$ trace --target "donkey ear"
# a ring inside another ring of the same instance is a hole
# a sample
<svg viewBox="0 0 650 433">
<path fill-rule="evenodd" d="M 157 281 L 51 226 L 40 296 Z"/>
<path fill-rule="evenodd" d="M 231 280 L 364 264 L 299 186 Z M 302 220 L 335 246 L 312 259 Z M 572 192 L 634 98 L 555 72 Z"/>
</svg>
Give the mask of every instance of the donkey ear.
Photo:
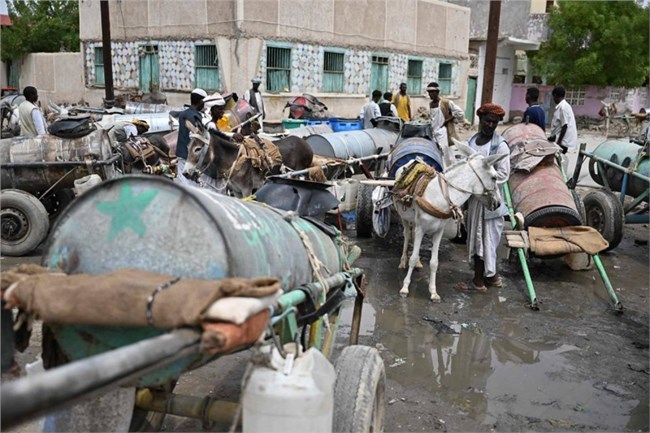
<svg viewBox="0 0 650 433">
<path fill-rule="evenodd" d="M 474 150 L 465 143 L 452 138 L 453 141 L 456 146 L 461 153 L 468 157 L 477 152 L 474 151 Z"/>
<path fill-rule="evenodd" d="M 484 158 L 485 163 L 489 165 L 494 165 L 501 161 L 503 159 L 510 156 L 507 154 L 502 154 L 504 153 L 501 154 L 491 155 Z"/>
<path fill-rule="evenodd" d="M 186 127 L 193 133 L 196 134 L 200 134 L 200 130 L 188 120 L 186 118 L 185 123 Z"/>
</svg>

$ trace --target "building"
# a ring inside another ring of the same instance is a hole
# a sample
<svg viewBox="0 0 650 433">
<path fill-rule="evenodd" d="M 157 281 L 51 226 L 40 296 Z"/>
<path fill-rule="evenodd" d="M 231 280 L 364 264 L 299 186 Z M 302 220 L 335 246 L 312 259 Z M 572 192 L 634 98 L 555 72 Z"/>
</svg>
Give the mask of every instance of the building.
<svg viewBox="0 0 650 433">
<path fill-rule="evenodd" d="M 250 78 L 261 78 L 268 116 L 278 120 L 286 103 L 302 93 L 314 94 L 327 105 L 332 113 L 342 117 L 355 117 L 373 89 L 396 92 L 400 82 L 407 82 L 415 109 L 427 104 L 426 84 L 431 81 L 440 82 L 444 94 L 464 105 L 469 55 L 470 10 L 466 7 L 433 0 L 143 0 L 110 2 L 110 15 L 115 93 L 158 89 L 166 94 L 171 104 L 189 103 L 188 93 L 197 86 L 210 91 L 235 91 L 241 94 L 250 86 Z M 80 0 L 80 31 L 87 102 L 99 104 L 104 93 L 100 8 L 100 0 Z"/>
</svg>

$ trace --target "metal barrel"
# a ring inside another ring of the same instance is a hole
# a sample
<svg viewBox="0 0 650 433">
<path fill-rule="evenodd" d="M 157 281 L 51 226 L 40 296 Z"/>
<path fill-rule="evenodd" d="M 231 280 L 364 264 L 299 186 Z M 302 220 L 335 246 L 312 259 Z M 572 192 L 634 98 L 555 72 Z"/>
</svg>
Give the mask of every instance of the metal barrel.
<svg viewBox="0 0 650 433">
<path fill-rule="evenodd" d="M 371 129 L 314 135 L 306 138 L 312 149 L 315 155 L 344 159 L 359 158 L 385 152 L 389 150 L 391 145 L 395 143 L 398 135 L 396 132 L 378 128 Z"/>
<path fill-rule="evenodd" d="M 514 209 L 523 214 L 525 227 L 560 227 L 576 225 L 581 225 L 580 216 L 576 208 L 573 196 L 564 182 L 560 169 L 552 158 L 546 158 L 531 172 L 512 172 L 509 181 Z"/>
<path fill-rule="evenodd" d="M 188 187 L 152 176 L 124 176 L 101 184 L 81 196 L 66 210 L 52 230 L 43 261 L 50 268 L 60 268 L 67 273 L 84 273 L 99 274 L 122 268 L 136 268 L 176 276 L 203 279 L 270 276 L 281 278 L 284 290 L 293 288 L 315 280 L 309 258 L 311 251 L 322 264 L 324 275 L 341 271 L 344 263 L 343 253 L 335 239 L 306 219 L 295 217 L 288 218 L 287 213 L 256 202 L 247 202 L 195 187 Z M 308 248 L 300 236 L 308 237 Z"/>
<path fill-rule="evenodd" d="M 443 165 L 442 156 L 436 144 L 430 140 L 420 137 L 411 137 L 402 141 L 392 150 L 388 160 L 389 174 L 390 177 L 395 177 L 397 170 L 416 157 L 420 157 L 426 163 L 434 168 L 439 172 L 443 172 Z"/>
<path fill-rule="evenodd" d="M 634 166 L 637 162 L 639 155 L 643 150 L 643 147 L 631 142 L 612 140 L 601 143 L 593 152 L 594 155 L 627 168 Z M 624 172 L 613 167 L 604 166 L 604 170 L 601 174 L 600 170 L 596 171 L 593 166 L 595 164 L 592 160 L 590 163 L 590 172 L 592 179 L 600 185 L 604 185 L 603 176 L 605 176 L 611 188 L 616 191 L 622 191 Z M 644 193 L 650 185 L 642 179 L 637 178 L 633 176 L 629 176 L 626 194 L 635 197 Z M 644 155 L 638 163 L 635 172 L 647 177 L 650 176 L 650 161 L 647 155 Z"/>
<path fill-rule="evenodd" d="M 43 192 L 58 181 L 58 188 L 74 188 L 74 180 L 90 174 L 97 174 L 104 179 L 114 177 L 115 171 L 113 165 L 106 165 L 90 166 L 83 164 L 86 160 L 101 161 L 108 161 L 112 155 L 110 143 L 107 133 L 101 128 L 83 137 L 72 139 L 66 139 L 51 135 L 46 135 L 34 137 L 17 137 L 0 140 L 0 164 L 2 168 L 0 172 L 0 182 L 2 189 L 11 188 L 21 189 L 31 193 Z M 72 168 L 71 163 L 67 165 L 63 162 L 79 162 L 78 166 L 74 169 L 74 173 L 67 174 Z M 27 164 L 31 166 L 20 167 Z"/>
<path fill-rule="evenodd" d="M 170 120 L 169 111 L 166 112 L 156 113 L 128 114 L 114 116 L 114 122 L 129 121 L 136 119 L 144 120 L 149 124 L 149 128 L 148 132 L 159 132 L 172 130 L 178 127 L 177 119 Z"/>
<path fill-rule="evenodd" d="M 517 144 L 523 141 L 529 141 L 537 139 L 547 140 L 545 133 L 539 126 L 531 123 L 527 124 L 523 123 L 519 123 L 508 128 L 501 134 L 506 140 L 510 146 Z"/>
<path fill-rule="evenodd" d="M 147 103 L 128 101 L 125 105 L 125 113 L 130 114 L 155 113 L 165 113 L 175 109 L 179 109 L 182 110 L 182 108 L 178 108 L 172 107 L 166 104 L 157 104 Z"/>
<path fill-rule="evenodd" d="M 307 137 L 313 135 L 320 135 L 333 133 L 332 129 L 329 125 L 323 124 L 316 125 L 312 125 L 302 126 L 298 128 L 290 129 L 286 130 L 288 135 L 293 135 L 301 137 Z"/>
</svg>

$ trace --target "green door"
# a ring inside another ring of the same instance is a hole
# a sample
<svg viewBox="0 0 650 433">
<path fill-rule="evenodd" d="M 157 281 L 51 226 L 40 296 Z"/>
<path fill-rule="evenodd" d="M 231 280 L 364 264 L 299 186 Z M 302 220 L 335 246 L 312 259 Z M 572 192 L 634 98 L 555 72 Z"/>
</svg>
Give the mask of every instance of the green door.
<svg viewBox="0 0 650 433">
<path fill-rule="evenodd" d="M 388 56 L 379 56 L 373 55 L 372 57 L 371 72 L 370 87 L 368 91 L 369 96 L 375 89 L 379 90 L 383 93 L 388 90 L 388 65 L 389 61 Z"/>
<path fill-rule="evenodd" d="M 468 80 L 467 96 L 466 103 L 465 118 L 473 124 L 474 114 L 475 110 L 475 106 L 477 83 L 477 77 L 469 77 Z"/>
<path fill-rule="evenodd" d="M 140 58 L 140 91 L 147 93 L 160 89 L 159 68 L 158 46 L 148 45 L 144 47 L 144 53 Z"/>
</svg>

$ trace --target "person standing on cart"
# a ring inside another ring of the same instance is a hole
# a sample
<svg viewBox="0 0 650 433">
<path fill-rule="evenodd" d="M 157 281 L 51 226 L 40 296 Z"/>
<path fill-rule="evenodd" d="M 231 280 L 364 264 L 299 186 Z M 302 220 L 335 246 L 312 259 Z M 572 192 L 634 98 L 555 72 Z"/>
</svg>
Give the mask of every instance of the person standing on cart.
<svg viewBox="0 0 650 433">
<path fill-rule="evenodd" d="M 503 184 L 508 180 L 510 172 L 510 157 L 503 159 L 494 166 L 497 173 L 497 193 L 501 204 L 498 209 L 491 211 L 477 198 L 473 196 L 468 200 L 468 208 L 465 214 L 465 225 L 468 236 L 467 240 L 469 261 L 473 266 L 474 274 L 472 281 L 473 288 L 479 291 L 487 291 L 487 286 L 502 287 L 503 283 L 501 276 L 497 272 L 497 249 L 501 240 L 504 223 L 503 217 L 508 214 L 501 190 Z M 485 156 L 500 154 L 510 154 L 510 150 L 505 139 L 495 131 L 499 121 L 503 119 L 505 112 L 501 106 L 490 103 L 485 103 L 476 111 L 479 118 L 479 132 L 472 136 L 468 142 L 471 148 Z"/>
</svg>

